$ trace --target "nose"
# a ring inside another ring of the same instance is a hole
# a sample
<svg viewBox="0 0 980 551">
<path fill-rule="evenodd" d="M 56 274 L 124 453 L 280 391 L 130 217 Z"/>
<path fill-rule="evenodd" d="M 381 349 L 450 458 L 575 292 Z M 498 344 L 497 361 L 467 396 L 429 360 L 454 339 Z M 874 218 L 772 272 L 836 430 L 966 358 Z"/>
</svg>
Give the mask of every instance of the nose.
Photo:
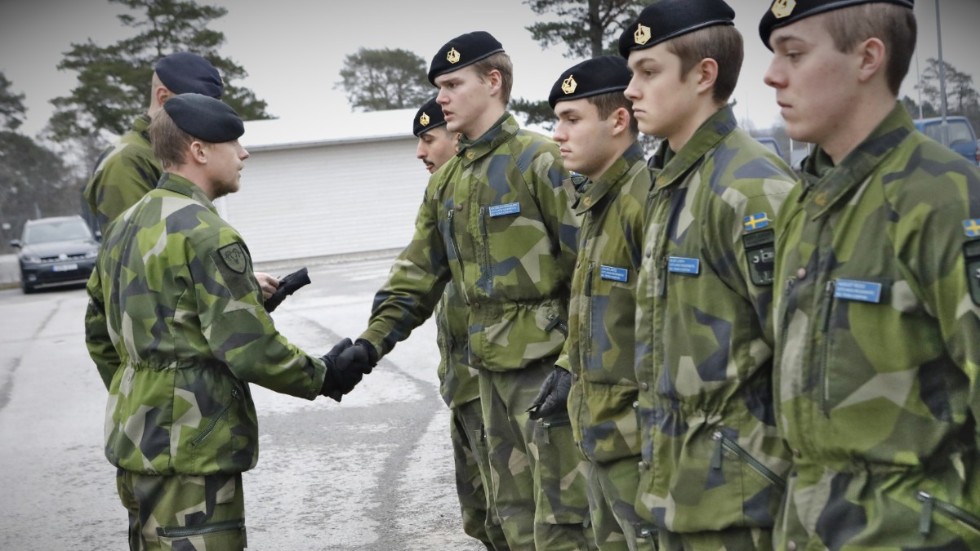
<svg viewBox="0 0 980 551">
<path fill-rule="evenodd" d="M 239 145 L 239 159 L 244 160 L 250 157 L 249 153 L 243 146 Z"/>
<path fill-rule="evenodd" d="M 445 89 L 440 87 L 439 91 L 437 95 L 436 100 L 437 104 L 445 106 L 448 102 L 448 96 L 445 91 Z"/>
<path fill-rule="evenodd" d="M 419 159 L 424 159 L 425 155 L 425 151 L 424 144 L 425 143 L 420 140 L 417 144 L 416 153 L 416 157 Z"/>
<path fill-rule="evenodd" d="M 635 83 L 635 77 L 632 77 L 629 82 L 628 87 L 624 90 L 624 94 L 628 100 L 634 101 L 639 98 L 639 92 L 637 87 Z"/>
<path fill-rule="evenodd" d="M 566 134 L 564 130 L 564 125 L 559 121 L 555 126 L 552 137 L 555 142 L 562 143 L 566 140 Z"/>
<path fill-rule="evenodd" d="M 781 72 L 777 69 L 777 59 L 774 57 L 770 63 L 764 75 L 764 83 L 773 88 L 780 88 L 785 86 L 785 79 Z"/>
</svg>

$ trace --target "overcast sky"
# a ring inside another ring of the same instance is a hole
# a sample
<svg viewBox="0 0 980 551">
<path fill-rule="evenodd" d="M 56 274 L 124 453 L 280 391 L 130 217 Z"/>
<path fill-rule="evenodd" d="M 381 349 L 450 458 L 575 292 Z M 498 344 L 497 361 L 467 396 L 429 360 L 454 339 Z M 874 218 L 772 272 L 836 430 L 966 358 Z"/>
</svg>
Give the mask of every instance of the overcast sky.
<svg viewBox="0 0 980 551">
<path fill-rule="evenodd" d="M 472 0 L 366 0 L 338 3 L 314 3 L 307 0 L 201 0 L 197 3 L 227 7 L 229 14 L 213 22 L 213 28 L 224 33 L 227 40 L 219 52 L 243 66 L 250 75 L 241 83 L 267 102 L 270 114 L 300 124 L 331 124 L 331 116 L 351 111 L 341 89 L 335 88 L 344 57 L 360 48 L 401 48 L 415 52 L 428 62 L 439 47 L 454 36 L 476 30 L 487 30 L 499 39 L 515 63 L 514 97 L 545 99 L 555 79 L 566 68 L 582 60 L 563 58 L 558 47 L 542 50 L 524 28 L 537 17 L 519 0 L 476 1 Z M 132 12 L 107 0 L 0 0 L 0 69 L 12 83 L 13 92 L 26 94 L 27 120 L 19 131 L 33 136 L 43 128 L 52 111 L 49 100 L 68 94 L 75 83 L 76 73 L 57 71 L 55 67 L 72 44 L 91 39 L 102 47 L 135 33 L 119 23 L 115 15 Z M 769 4 L 768 0 L 727 0 L 736 12 L 736 25 L 745 37 L 746 59 L 735 95 L 737 117 L 765 128 L 779 121 L 772 90 L 761 82 L 771 55 L 758 38 L 758 21 Z M 944 60 L 974 77 L 980 87 L 980 0 L 940 0 Z M 915 9 L 919 22 L 918 61 L 923 70 L 927 58 L 937 57 L 936 0 L 919 0 Z M 915 60 L 901 92 L 914 98 Z"/>
</svg>

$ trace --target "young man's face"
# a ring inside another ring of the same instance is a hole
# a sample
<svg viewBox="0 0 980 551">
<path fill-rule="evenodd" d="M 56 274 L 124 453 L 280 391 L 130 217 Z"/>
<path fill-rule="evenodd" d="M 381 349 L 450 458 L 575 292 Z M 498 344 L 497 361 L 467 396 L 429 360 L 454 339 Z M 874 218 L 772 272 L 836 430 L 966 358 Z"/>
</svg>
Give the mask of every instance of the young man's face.
<svg viewBox="0 0 980 551">
<path fill-rule="evenodd" d="M 633 115 L 637 120 L 639 130 L 645 134 L 668 138 L 685 129 L 697 107 L 697 80 L 689 73 L 686 79 L 681 78 L 681 62 L 679 57 L 668 51 L 665 41 L 650 48 L 629 52 L 628 65 L 633 75 L 625 94 L 633 103 Z"/>
<path fill-rule="evenodd" d="M 244 160 L 249 157 L 248 151 L 242 146 L 238 140 L 227 142 L 205 145 L 208 157 L 206 168 L 214 195 L 212 199 L 236 192 L 240 189 L 240 172 L 244 166 Z"/>
<path fill-rule="evenodd" d="M 609 163 L 609 152 L 614 120 L 612 115 L 604 120 L 600 118 L 598 108 L 583 97 L 577 100 L 561 101 L 556 104 L 554 110 L 558 120 L 553 133 L 553 139 L 558 143 L 564 166 L 568 169 L 582 174 L 592 179 L 598 178 Z"/>
<path fill-rule="evenodd" d="M 418 139 L 416 154 L 417 158 L 423 162 L 430 174 L 434 172 L 451 159 L 456 152 L 456 134 L 447 130 L 445 126 L 441 126 L 422 133 Z"/>
<path fill-rule="evenodd" d="M 826 28 L 823 15 L 816 15 L 774 30 L 769 40 L 775 54 L 764 77 L 765 83 L 776 90 L 776 99 L 786 124 L 787 133 L 792 139 L 824 145 L 846 132 L 850 109 L 857 103 L 856 93 L 860 60 L 857 55 L 839 52 Z"/>
<path fill-rule="evenodd" d="M 436 101 L 442 108 L 447 123 L 446 128 L 449 132 L 460 133 L 471 138 L 478 137 L 473 135 L 474 127 L 492 100 L 489 81 L 476 73 L 475 68 L 471 65 L 436 77 L 435 82 L 439 90 Z"/>
</svg>

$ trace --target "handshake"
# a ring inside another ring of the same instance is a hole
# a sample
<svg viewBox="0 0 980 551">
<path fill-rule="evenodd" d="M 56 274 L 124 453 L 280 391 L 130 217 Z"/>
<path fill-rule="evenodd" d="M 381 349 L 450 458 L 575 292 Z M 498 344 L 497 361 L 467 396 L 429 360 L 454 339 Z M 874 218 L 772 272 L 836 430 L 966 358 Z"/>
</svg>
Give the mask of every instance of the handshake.
<svg viewBox="0 0 980 551">
<path fill-rule="evenodd" d="M 321 360 L 326 364 L 327 370 L 323 385 L 320 393 L 340 403 L 342 396 L 350 392 L 362 378 L 364 374 L 369 374 L 378 361 L 378 353 L 371 344 L 360 338 L 354 343 L 348 337 L 336 344 Z"/>
</svg>

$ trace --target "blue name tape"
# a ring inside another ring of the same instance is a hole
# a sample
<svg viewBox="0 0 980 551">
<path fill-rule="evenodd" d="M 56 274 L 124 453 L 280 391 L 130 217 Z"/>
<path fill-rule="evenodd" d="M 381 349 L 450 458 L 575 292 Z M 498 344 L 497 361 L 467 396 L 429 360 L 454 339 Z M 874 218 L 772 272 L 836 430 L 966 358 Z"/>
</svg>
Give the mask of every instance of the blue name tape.
<svg viewBox="0 0 980 551">
<path fill-rule="evenodd" d="M 882 287 L 881 283 L 844 279 L 837 279 L 834 293 L 834 297 L 839 299 L 865 302 L 872 303 L 879 303 L 881 299 Z"/>
<path fill-rule="evenodd" d="M 671 273 L 675 273 L 689 275 L 698 275 L 700 270 L 700 260 L 696 258 L 676 257 L 672 256 L 668 258 L 668 271 Z"/>
<path fill-rule="evenodd" d="M 626 283 L 628 280 L 628 273 L 627 269 L 613 266 L 601 265 L 600 268 L 600 279 Z"/>
<path fill-rule="evenodd" d="M 498 205 L 493 205 L 489 207 L 489 213 L 491 217 L 497 217 L 521 213 L 520 203 L 516 202 Z"/>
</svg>

